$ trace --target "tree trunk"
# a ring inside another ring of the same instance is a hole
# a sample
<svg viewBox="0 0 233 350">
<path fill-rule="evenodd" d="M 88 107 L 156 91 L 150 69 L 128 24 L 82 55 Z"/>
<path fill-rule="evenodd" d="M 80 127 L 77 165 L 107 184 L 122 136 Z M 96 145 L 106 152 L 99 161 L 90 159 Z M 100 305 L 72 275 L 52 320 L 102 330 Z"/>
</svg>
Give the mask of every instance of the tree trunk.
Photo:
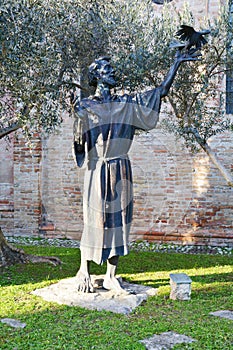
<svg viewBox="0 0 233 350">
<path fill-rule="evenodd" d="M 5 238 L 1 229 L 0 227 L 0 267 L 13 265 L 17 263 L 26 263 L 30 262 L 35 263 L 50 263 L 56 266 L 57 265 L 61 264 L 61 260 L 55 257 L 39 256 L 38 256 L 27 254 L 22 250 L 15 248 L 8 243 Z"/>
<path fill-rule="evenodd" d="M 2 139 L 4 137 L 17 130 L 22 127 L 21 126 L 19 123 L 14 123 L 9 126 L 4 128 L 2 128 L 0 130 L 0 139 Z"/>
<path fill-rule="evenodd" d="M 203 140 L 200 135 L 197 129 L 192 127 L 187 127 L 183 129 L 188 133 L 191 133 L 195 138 L 195 139 L 200 146 L 209 157 L 212 162 L 220 172 L 223 177 L 226 181 L 228 186 L 231 187 L 233 187 L 233 178 L 230 172 L 222 165 L 214 151 L 211 148 L 206 141 Z"/>
<path fill-rule="evenodd" d="M 233 179 L 231 175 L 228 171 L 221 163 L 218 159 L 216 155 L 212 149 L 211 149 L 207 143 L 203 145 L 201 145 L 203 150 L 205 151 L 211 160 L 213 164 L 217 167 L 221 174 L 224 178 L 226 181 L 228 186 L 233 187 Z"/>
</svg>

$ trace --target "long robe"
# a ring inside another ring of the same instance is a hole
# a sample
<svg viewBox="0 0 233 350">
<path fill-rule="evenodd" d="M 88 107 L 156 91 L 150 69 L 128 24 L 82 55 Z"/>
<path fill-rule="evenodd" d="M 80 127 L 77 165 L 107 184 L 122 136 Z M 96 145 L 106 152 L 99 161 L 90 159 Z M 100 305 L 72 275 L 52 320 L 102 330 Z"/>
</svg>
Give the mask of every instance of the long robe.
<svg viewBox="0 0 233 350">
<path fill-rule="evenodd" d="M 83 207 L 84 227 L 80 247 L 82 256 L 87 260 L 93 261 L 99 264 L 116 255 L 122 256 L 128 254 L 128 240 L 133 210 L 133 195 L 131 166 L 128 153 L 134 137 L 136 129 L 149 130 L 155 127 L 158 120 L 161 102 L 161 89 L 157 88 L 144 93 L 133 96 L 128 95 L 120 96 L 112 96 L 108 102 L 104 102 L 101 98 L 95 97 L 82 100 L 75 109 L 76 115 L 74 126 L 74 149 L 77 165 L 82 166 L 85 158 L 88 160 L 84 178 Z"/>
</svg>

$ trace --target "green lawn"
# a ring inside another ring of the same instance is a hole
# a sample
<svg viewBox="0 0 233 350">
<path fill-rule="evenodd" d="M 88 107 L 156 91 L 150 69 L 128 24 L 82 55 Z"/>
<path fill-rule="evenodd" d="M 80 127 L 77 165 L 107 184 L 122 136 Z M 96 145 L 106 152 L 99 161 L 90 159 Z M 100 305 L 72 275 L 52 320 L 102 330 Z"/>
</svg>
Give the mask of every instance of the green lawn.
<svg viewBox="0 0 233 350">
<path fill-rule="evenodd" d="M 129 315 L 121 315 L 103 311 L 99 312 L 76 307 L 61 306 L 55 303 L 46 302 L 39 298 L 29 293 L 35 289 L 46 286 L 61 279 L 75 275 L 79 266 L 80 254 L 78 249 L 70 248 L 40 247 L 23 247 L 26 252 L 41 255 L 54 255 L 59 257 L 63 262 L 62 266 L 55 267 L 44 264 L 36 264 L 19 265 L 0 270 L 0 318 L 14 318 L 27 324 L 25 329 L 16 329 L 0 322 L 0 349 L 22 350 L 89 349 L 129 350 L 145 349 L 138 341 L 166 331 L 173 331 L 195 338 L 197 342 L 190 344 L 176 346 L 175 349 L 211 349 L 226 350 L 233 349 L 233 321 L 209 315 L 213 311 L 233 309 L 233 258 L 228 256 L 206 255 L 194 255 L 171 253 L 131 252 L 128 256 L 121 258 L 118 272 L 126 280 L 147 285 L 158 288 L 158 295 L 150 298 Z M 173 301 L 169 299 L 170 288 L 169 283 L 169 276 L 170 272 L 185 272 L 192 278 L 192 297 L 190 301 Z M 105 265 L 99 266 L 93 264 L 91 273 L 96 274 L 103 274 L 105 270 Z"/>
</svg>

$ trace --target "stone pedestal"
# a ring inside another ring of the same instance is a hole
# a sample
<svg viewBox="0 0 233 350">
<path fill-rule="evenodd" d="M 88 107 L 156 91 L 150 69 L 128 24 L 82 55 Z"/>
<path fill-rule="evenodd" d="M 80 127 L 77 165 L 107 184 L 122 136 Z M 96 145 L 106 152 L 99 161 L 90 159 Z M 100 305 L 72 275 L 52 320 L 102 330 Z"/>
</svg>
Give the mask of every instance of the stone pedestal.
<svg viewBox="0 0 233 350">
<path fill-rule="evenodd" d="M 178 273 L 176 274 L 170 274 L 170 285 L 171 287 L 170 298 L 174 300 L 190 300 L 191 296 L 191 284 L 192 280 L 189 277 L 189 276 L 184 273 Z"/>
<path fill-rule="evenodd" d="M 102 286 L 104 275 L 98 276 L 92 275 L 91 277 L 94 287 L 96 288 L 94 293 L 84 293 L 78 292 L 76 287 L 77 283 L 76 277 L 61 280 L 57 283 L 51 285 L 34 291 L 31 293 L 42 298 L 47 301 L 54 302 L 71 306 L 78 306 L 93 310 L 99 310 L 97 311 L 105 310 L 117 313 L 128 314 L 132 311 L 150 296 L 156 295 L 157 289 L 146 286 L 121 281 L 121 284 L 125 291 L 124 293 L 120 294 L 116 292 L 105 290 Z"/>
</svg>

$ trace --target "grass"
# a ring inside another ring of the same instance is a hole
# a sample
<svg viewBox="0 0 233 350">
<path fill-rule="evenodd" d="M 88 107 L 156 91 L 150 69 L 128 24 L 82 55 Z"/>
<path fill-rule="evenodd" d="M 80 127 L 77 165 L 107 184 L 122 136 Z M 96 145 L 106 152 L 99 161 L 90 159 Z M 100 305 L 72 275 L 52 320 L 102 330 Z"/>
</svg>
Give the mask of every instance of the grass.
<svg viewBox="0 0 233 350">
<path fill-rule="evenodd" d="M 128 256 L 121 258 L 118 271 L 121 276 L 129 281 L 158 288 L 158 295 L 149 299 L 127 316 L 104 311 L 92 311 L 78 307 L 70 307 L 44 301 L 40 298 L 29 293 L 34 290 L 48 285 L 61 279 L 74 276 L 79 266 L 80 254 L 78 249 L 70 248 L 42 247 L 24 247 L 25 252 L 43 255 L 54 255 L 59 257 L 63 262 L 62 266 L 54 267 L 43 264 L 16 265 L 9 268 L 0 270 L 0 301 L 0 318 L 14 318 L 28 325 L 23 329 L 16 329 L 0 322 L 0 349 L 21 350 L 46 350 L 65 349 L 70 350 L 85 349 L 134 350 L 145 349 L 139 340 L 167 331 L 172 331 L 186 335 L 196 339 L 195 343 L 177 345 L 174 349 L 211 349 L 226 350 L 233 349 L 233 321 L 209 315 L 213 311 L 233 309 L 233 258 L 228 256 L 208 255 L 195 255 L 171 253 L 138 252 L 132 251 Z M 169 276 L 170 272 L 185 272 L 192 278 L 192 297 L 190 301 L 174 301 L 169 298 L 170 289 L 169 282 Z M 104 274 L 106 265 L 99 266 L 93 264 L 91 274 Z"/>
</svg>

